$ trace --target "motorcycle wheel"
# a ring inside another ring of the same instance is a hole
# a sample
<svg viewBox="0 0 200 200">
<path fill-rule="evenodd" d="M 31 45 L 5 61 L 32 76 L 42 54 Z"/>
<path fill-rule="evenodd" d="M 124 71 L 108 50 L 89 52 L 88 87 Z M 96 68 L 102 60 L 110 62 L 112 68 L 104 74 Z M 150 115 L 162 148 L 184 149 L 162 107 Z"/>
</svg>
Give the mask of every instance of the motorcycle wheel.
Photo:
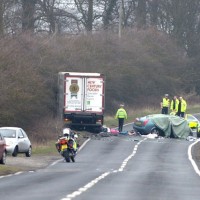
<svg viewBox="0 0 200 200">
<path fill-rule="evenodd" d="M 70 158 L 68 150 L 64 150 L 66 151 L 63 151 L 62 157 L 63 156 L 66 162 L 70 162 Z"/>
<path fill-rule="evenodd" d="M 65 157 L 66 162 L 70 162 L 70 158 L 69 157 Z"/>
</svg>

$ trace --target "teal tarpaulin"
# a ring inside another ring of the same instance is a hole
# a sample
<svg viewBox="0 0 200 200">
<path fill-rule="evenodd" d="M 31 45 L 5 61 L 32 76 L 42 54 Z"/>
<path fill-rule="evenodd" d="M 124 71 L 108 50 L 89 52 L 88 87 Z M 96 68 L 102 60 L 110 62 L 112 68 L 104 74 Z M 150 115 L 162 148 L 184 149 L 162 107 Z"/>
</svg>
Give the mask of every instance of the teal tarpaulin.
<svg viewBox="0 0 200 200">
<path fill-rule="evenodd" d="M 164 136 L 166 137 L 170 137 L 181 138 L 186 139 L 190 134 L 191 130 L 188 125 L 188 122 L 183 118 L 176 116 L 172 115 L 154 114 L 156 115 L 152 115 L 150 118 L 155 125 L 164 132 Z"/>
</svg>

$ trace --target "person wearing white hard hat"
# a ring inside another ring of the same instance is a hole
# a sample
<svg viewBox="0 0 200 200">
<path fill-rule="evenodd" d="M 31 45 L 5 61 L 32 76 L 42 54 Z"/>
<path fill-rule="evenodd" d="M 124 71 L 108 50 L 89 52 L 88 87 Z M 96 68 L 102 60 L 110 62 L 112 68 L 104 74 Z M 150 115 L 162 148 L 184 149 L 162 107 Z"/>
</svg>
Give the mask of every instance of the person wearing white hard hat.
<svg viewBox="0 0 200 200">
<path fill-rule="evenodd" d="M 69 128 L 64 128 L 63 131 L 63 136 L 68 136 L 69 137 L 71 133 L 71 129 Z"/>
<path fill-rule="evenodd" d="M 59 138 L 55 145 L 56 145 L 56 147 L 59 153 L 61 152 L 62 146 L 63 145 L 68 143 L 66 142 L 70 139 L 70 135 L 71 129 L 69 128 L 64 128 L 62 132 L 62 136 L 60 137 Z"/>
<path fill-rule="evenodd" d="M 169 95 L 167 94 L 165 94 L 160 104 L 161 108 L 161 113 L 164 114 L 168 114 L 168 112 L 170 104 Z"/>
</svg>

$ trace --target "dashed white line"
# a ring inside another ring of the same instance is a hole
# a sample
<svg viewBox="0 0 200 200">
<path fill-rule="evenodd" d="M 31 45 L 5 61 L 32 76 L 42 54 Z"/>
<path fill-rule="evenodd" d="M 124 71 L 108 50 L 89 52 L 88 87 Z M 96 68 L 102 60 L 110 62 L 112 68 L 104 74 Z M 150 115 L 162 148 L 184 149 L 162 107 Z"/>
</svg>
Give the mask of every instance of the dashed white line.
<svg viewBox="0 0 200 200">
<path fill-rule="evenodd" d="M 69 194 L 64 198 L 60 199 L 63 200 L 70 200 L 76 197 L 86 191 L 90 188 L 94 186 L 96 184 L 101 180 L 108 176 L 109 174 L 114 173 L 122 172 L 126 166 L 128 162 L 135 154 L 138 148 L 138 147 L 141 143 L 142 142 L 148 138 L 146 138 L 142 140 L 135 145 L 132 153 L 125 159 L 124 160 L 122 163 L 122 164 L 118 170 L 115 170 L 111 172 L 106 172 L 101 175 L 87 184 L 83 187 L 79 188 L 78 190 L 73 192 L 74 193 Z"/>
</svg>

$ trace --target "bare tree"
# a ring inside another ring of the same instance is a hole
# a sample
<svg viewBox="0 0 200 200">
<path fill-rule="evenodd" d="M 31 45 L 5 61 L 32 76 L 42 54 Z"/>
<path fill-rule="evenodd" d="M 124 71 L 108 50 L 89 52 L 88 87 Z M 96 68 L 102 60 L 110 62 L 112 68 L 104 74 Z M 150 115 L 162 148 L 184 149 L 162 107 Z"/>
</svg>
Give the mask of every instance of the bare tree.
<svg viewBox="0 0 200 200">
<path fill-rule="evenodd" d="M 140 28 L 144 27 L 146 24 L 146 15 L 147 13 L 146 0 L 138 0 L 138 5 L 137 9 L 136 16 L 137 27 Z"/>
<path fill-rule="evenodd" d="M 114 9 L 114 8 L 116 5 L 117 0 L 108 0 L 110 1 L 105 1 L 104 4 L 103 19 L 102 18 L 103 22 L 103 27 L 104 29 L 108 29 L 108 27 L 111 21 L 112 21 L 112 17 Z"/>
<path fill-rule="evenodd" d="M 159 0 L 149 0 L 149 6 L 150 20 L 151 25 L 153 25 L 153 26 L 158 24 L 158 20 L 159 16 L 158 17 L 159 13 Z"/>
<path fill-rule="evenodd" d="M 42 21 L 44 22 L 40 24 L 44 24 L 40 27 L 38 27 L 40 30 L 43 29 L 42 26 L 46 27 L 45 23 L 46 24 L 48 24 L 48 30 L 49 34 L 55 33 L 56 31 L 56 25 L 58 16 L 61 16 L 62 14 L 62 10 L 59 11 L 59 9 L 60 1 L 54 0 L 38 0 L 37 2 L 39 6 L 37 8 L 37 17 L 40 22 Z"/>
<path fill-rule="evenodd" d="M 37 0 L 22 0 L 22 31 L 24 32 L 28 31 L 30 32 L 34 32 L 34 26 L 35 18 L 34 20 L 35 7 Z"/>
<path fill-rule="evenodd" d="M 95 0 L 74 0 L 76 6 L 78 11 L 81 16 L 80 18 L 79 18 L 82 23 L 84 26 L 87 32 L 88 32 L 92 31 L 94 18 L 93 8 L 94 4 L 93 5 L 94 1 Z"/>
<path fill-rule="evenodd" d="M 4 5 L 3 7 L 4 3 L 4 0 L 0 0 L 0 35 L 3 35 L 4 29 L 3 15 L 4 11 L 3 10 Z"/>
</svg>

